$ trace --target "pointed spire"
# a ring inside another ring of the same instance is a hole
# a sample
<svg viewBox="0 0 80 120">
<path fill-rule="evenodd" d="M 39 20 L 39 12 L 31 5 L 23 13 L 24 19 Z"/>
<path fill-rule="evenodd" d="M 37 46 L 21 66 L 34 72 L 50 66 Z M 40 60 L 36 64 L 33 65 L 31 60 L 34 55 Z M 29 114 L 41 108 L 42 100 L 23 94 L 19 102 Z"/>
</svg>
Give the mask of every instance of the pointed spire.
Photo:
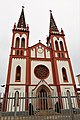
<svg viewBox="0 0 80 120">
<path fill-rule="evenodd" d="M 59 32 L 59 31 L 56 24 L 52 14 L 52 11 L 50 9 L 50 29 L 49 27 L 51 33 L 52 32 Z"/>
<path fill-rule="evenodd" d="M 24 15 L 24 6 L 22 6 L 22 10 L 21 13 L 17 26 L 19 28 L 26 28 L 25 16 Z"/>
</svg>

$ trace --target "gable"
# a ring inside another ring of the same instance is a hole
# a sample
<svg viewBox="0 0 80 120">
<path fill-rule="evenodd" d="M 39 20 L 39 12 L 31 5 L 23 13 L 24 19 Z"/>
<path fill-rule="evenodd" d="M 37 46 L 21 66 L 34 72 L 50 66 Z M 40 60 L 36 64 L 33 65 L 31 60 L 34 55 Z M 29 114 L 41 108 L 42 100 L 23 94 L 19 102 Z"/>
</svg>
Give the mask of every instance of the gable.
<svg viewBox="0 0 80 120">
<path fill-rule="evenodd" d="M 43 44 L 39 42 L 39 43 L 31 47 L 30 48 L 30 54 L 32 58 L 50 58 L 51 49 L 47 47 Z"/>
</svg>

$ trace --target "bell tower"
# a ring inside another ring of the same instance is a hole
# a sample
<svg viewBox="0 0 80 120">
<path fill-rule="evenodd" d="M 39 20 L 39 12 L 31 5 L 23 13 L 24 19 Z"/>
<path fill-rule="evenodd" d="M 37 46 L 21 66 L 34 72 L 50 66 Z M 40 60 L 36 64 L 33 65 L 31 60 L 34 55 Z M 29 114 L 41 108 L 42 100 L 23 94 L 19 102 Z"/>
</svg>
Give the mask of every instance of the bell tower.
<svg viewBox="0 0 80 120">
<path fill-rule="evenodd" d="M 28 50 L 29 36 L 29 27 L 28 25 L 26 26 L 25 18 L 24 13 L 24 8 L 22 5 L 22 9 L 20 17 L 17 24 L 15 22 L 12 32 L 13 32 L 12 41 L 11 50 L 9 59 L 8 72 L 7 76 L 6 89 L 6 93 L 11 92 L 11 93 L 15 93 L 16 91 L 21 93 L 22 92 L 26 93 L 24 92 L 27 91 L 27 87 L 25 86 L 28 84 L 27 77 L 28 79 L 27 74 L 28 74 L 27 71 L 27 67 L 28 61 L 27 59 L 29 54 Z"/>
<path fill-rule="evenodd" d="M 73 73 L 72 67 L 68 52 L 66 44 L 64 30 L 63 32 L 62 27 L 60 33 L 58 29 L 55 21 L 52 14 L 52 12 L 50 9 L 50 20 L 49 33 L 49 37 L 47 37 L 47 46 L 52 49 L 52 57 L 53 61 L 52 64 L 53 74 L 54 80 L 54 84 L 57 88 L 58 95 L 62 95 L 60 94 L 64 91 L 65 94 L 66 90 L 73 91 L 75 93 L 77 89 L 76 90 L 76 86 Z"/>
</svg>

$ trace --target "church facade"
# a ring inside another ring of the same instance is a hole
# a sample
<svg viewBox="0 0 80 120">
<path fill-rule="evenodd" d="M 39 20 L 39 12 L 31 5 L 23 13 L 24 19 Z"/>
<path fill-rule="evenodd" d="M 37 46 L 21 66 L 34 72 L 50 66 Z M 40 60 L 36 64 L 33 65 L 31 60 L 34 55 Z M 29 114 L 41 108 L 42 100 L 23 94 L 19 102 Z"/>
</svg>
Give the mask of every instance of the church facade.
<svg viewBox="0 0 80 120">
<path fill-rule="evenodd" d="M 40 40 L 39 41 L 38 43 L 32 46 L 29 46 L 29 27 L 28 23 L 26 26 L 24 11 L 24 8 L 22 8 L 22 9 L 19 20 L 17 24 L 15 22 L 12 33 L 13 31 L 11 50 L 9 60 L 8 71 L 6 84 L 6 88 L 5 93 L 12 93 L 16 94 L 17 93 L 23 95 L 23 91 L 24 93 L 24 97 L 26 93 L 29 96 L 36 96 L 42 93 L 46 93 L 45 94 L 49 93 L 50 96 L 53 96 L 54 92 L 57 96 L 61 96 L 63 91 L 64 92 L 66 93 L 68 91 L 73 92 L 75 95 L 76 91 L 77 91 L 72 68 L 71 63 L 68 52 L 66 43 L 64 31 L 61 28 L 61 31 L 58 30 L 57 26 L 52 14 L 52 12 L 50 9 L 50 20 L 49 35 L 46 40 L 46 43 L 47 45 L 42 44 Z M 26 110 L 27 108 L 26 103 L 26 100 L 24 106 L 26 106 Z M 27 101 L 27 102 L 31 102 L 29 101 Z"/>
</svg>

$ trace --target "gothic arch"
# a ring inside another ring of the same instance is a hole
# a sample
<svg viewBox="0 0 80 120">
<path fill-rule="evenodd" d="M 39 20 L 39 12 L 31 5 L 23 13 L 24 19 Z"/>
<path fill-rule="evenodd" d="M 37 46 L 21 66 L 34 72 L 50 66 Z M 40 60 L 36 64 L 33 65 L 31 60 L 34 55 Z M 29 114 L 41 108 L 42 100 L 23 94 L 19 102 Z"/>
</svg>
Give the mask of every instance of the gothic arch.
<svg viewBox="0 0 80 120">
<path fill-rule="evenodd" d="M 19 91 L 16 91 L 15 94 L 14 102 L 14 106 L 17 105 L 15 106 L 19 106 Z"/>
<path fill-rule="evenodd" d="M 36 94 L 38 98 L 37 103 L 37 109 L 44 109 L 42 110 L 47 109 L 51 109 L 52 107 L 52 100 L 47 98 L 52 95 L 51 94 L 51 93 L 48 87 L 44 85 L 42 85 L 37 89 Z M 39 98 L 40 98 L 40 99 L 39 100 Z"/>
<path fill-rule="evenodd" d="M 37 93 L 39 93 L 42 89 L 48 93 L 50 93 L 50 91 L 48 87 L 44 85 L 43 85 L 39 86 L 39 87 L 36 92 Z"/>
<path fill-rule="evenodd" d="M 15 81 L 18 81 L 18 83 L 21 79 L 21 67 L 18 65 L 16 68 L 16 77 Z"/>
<path fill-rule="evenodd" d="M 25 39 L 24 36 L 21 40 L 21 48 L 25 48 Z"/>
<path fill-rule="evenodd" d="M 18 38 L 17 36 L 15 46 L 17 48 L 19 48 L 20 40 L 19 36 Z"/>
<path fill-rule="evenodd" d="M 55 46 L 56 50 L 59 50 L 58 41 L 55 41 Z"/>
<path fill-rule="evenodd" d="M 64 42 L 60 41 L 60 46 L 62 52 L 64 50 L 63 43 Z"/>
<path fill-rule="evenodd" d="M 65 68 L 63 66 L 62 70 L 62 74 L 64 82 L 68 82 L 67 73 Z"/>
</svg>

